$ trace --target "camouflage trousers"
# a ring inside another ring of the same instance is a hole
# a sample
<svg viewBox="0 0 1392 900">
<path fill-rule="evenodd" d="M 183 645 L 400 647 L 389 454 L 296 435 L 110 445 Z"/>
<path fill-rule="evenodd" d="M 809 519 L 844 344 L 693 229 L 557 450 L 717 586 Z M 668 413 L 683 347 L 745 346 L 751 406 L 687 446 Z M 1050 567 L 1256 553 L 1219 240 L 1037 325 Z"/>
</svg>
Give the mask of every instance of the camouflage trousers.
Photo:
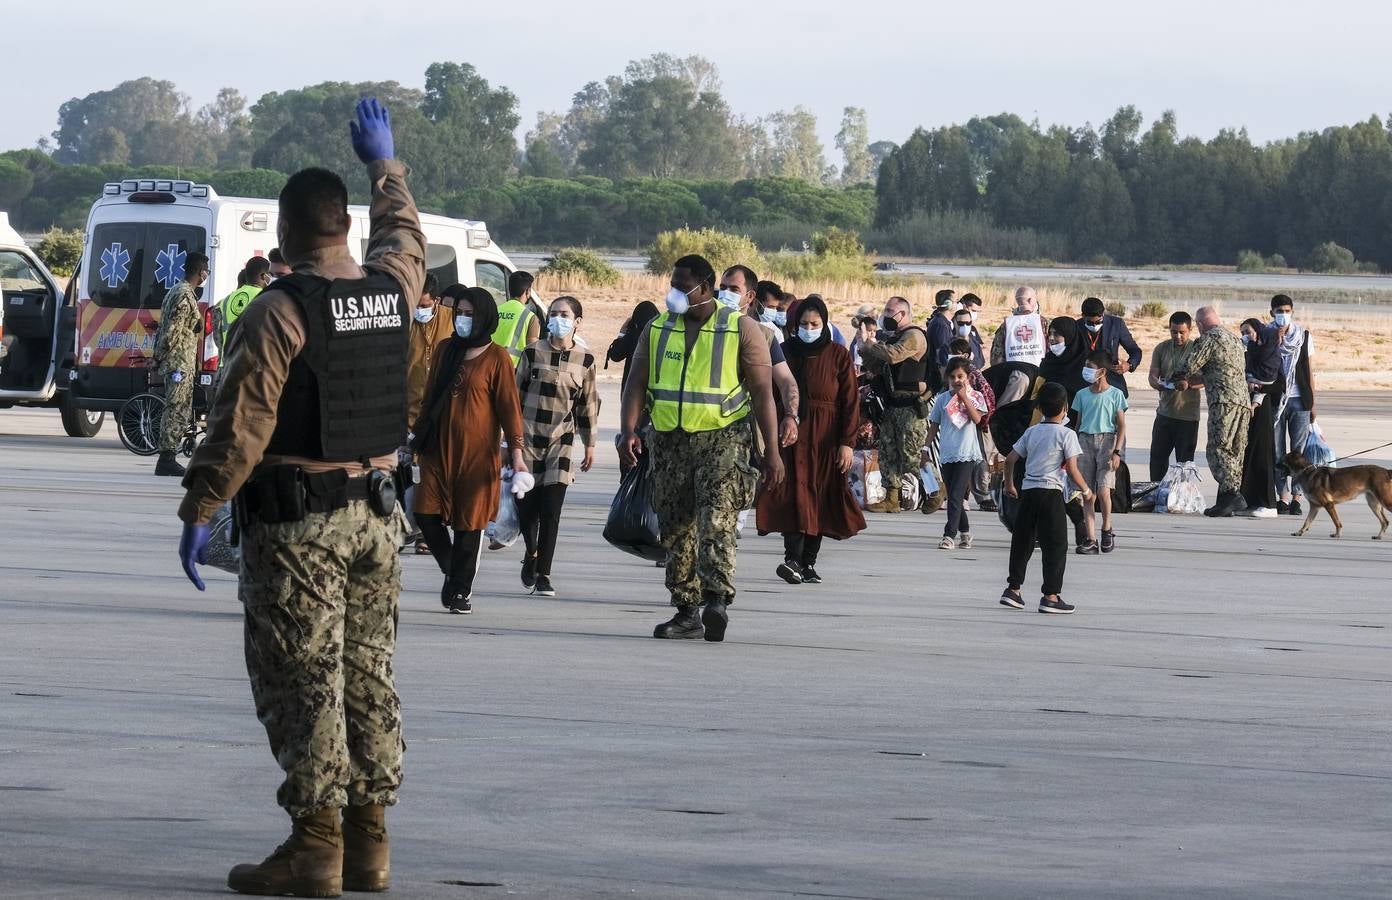
<svg viewBox="0 0 1392 900">
<path fill-rule="evenodd" d="M 1237 493 L 1241 487 L 1244 457 L 1252 409 L 1248 405 L 1226 404 L 1214 404 L 1209 406 L 1207 441 L 1205 453 L 1209 468 L 1220 491 L 1224 493 Z"/>
<path fill-rule="evenodd" d="M 879 424 L 877 448 L 879 467 L 887 498 L 898 500 L 901 487 L 901 477 L 906 474 L 918 474 L 922 451 L 927 435 L 927 419 L 918 415 L 916 407 L 887 407 Z"/>
<path fill-rule="evenodd" d="M 738 514 L 753 503 L 759 471 L 750 463 L 753 441 L 749 417 L 720 431 L 693 433 L 680 431 L 654 432 L 650 446 L 653 457 L 652 503 L 658 516 L 663 544 L 667 550 L 666 581 L 673 607 L 699 606 L 705 597 L 717 597 L 733 603 Z"/>
<path fill-rule="evenodd" d="M 165 403 L 159 435 L 158 448 L 161 453 L 176 453 L 182 444 L 193 417 L 193 407 L 194 375 L 185 372 L 182 380 L 176 383 L 172 379 L 172 375 L 166 377 L 164 396 Z"/>
<path fill-rule="evenodd" d="M 393 675 L 400 583 L 398 550 L 405 531 L 400 512 L 387 519 L 376 515 L 364 501 L 355 501 L 332 513 L 311 513 L 299 522 L 272 524 L 253 522 L 243 531 L 239 594 L 245 609 L 245 657 L 257 714 L 265 728 L 272 752 L 286 775 L 276 799 L 293 817 L 344 805 L 393 804 L 402 776 L 401 710 Z"/>
</svg>

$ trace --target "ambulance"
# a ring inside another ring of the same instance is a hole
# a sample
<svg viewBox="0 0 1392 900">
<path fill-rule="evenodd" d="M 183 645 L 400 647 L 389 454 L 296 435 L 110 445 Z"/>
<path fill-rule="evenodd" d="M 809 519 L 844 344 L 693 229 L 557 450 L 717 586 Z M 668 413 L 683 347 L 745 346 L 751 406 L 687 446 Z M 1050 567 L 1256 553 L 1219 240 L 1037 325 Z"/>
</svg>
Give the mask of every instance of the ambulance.
<svg viewBox="0 0 1392 900">
<path fill-rule="evenodd" d="M 16 406 L 58 407 L 66 433 L 75 437 L 93 437 L 101 429 L 105 413 L 77 408 L 67 390 L 73 363 L 75 316 L 72 293 L 65 293 L 56 279 L 9 224 L 8 214 L 0 211 L 0 409 Z"/>
<path fill-rule="evenodd" d="M 69 391 L 81 409 L 117 411 L 127 398 L 146 390 L 161 306 L 167 291 L 184 277 L 185 260 L 191 251 L 208 255 L 212 274 L 200 292 L 206 336 L 200 356 L 196 392 L 210 388 L 220 363 L 212 336 L 212 307 L 237 288 L 237 275 L 251 256 L 266 256 L 277 243 L 278 205 L 276 200 L 220 197 L 211 186 L 182 180 L 134 179 L 106 184 L 88 217 L 76 302 L 76 362 Z M 421 224 L 427 239 L 427 269 L 437 276 L 442 287 L 457 283 L 485 288 L 502 302 L 506 299 L 508 278 L 515 268 L 505 253 L 492 241 L 484 222 L 421 214 Z M 352 205 L 349 251 L 361 263 L 369 239 L 369 209 Z"/>
</svg>

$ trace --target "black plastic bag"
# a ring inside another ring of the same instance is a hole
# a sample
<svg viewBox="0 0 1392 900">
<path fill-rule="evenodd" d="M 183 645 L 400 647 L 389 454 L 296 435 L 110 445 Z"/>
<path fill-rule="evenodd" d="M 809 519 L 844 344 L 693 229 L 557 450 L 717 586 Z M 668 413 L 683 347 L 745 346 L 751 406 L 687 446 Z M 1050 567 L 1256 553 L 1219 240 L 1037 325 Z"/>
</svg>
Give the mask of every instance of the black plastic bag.
<svg viewBox="0 0 1392 900">
<path fill-rule="evenodd" d="M 1115 485 L 1112 491 L 1112 513 L 1117 514 L 1129 514 L 1132 510 L 1132 484 L 1129 467 L 1125 461 L 1121 460 L 1115 475 Z"/>
<path fill-rule="evenodd" d="M 620 550 L 652 562 L 665 561 L 666 551 L 661 542 L 658 518 L 651 501 L 650 467 L 651 453 L 643 452 L 638 461 L 624 476 L 612 502 L 603 534 L 605 540 Z"/>
</svg>

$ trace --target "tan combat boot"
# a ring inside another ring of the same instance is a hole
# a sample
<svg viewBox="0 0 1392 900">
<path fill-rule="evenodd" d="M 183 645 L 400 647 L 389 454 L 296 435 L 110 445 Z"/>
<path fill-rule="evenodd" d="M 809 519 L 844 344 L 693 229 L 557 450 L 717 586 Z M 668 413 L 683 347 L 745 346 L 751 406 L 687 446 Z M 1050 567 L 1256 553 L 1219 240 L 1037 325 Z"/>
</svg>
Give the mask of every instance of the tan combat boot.
<svg viewBox="0 0 1392 900">
<path fill-rule="evenodd" d="M 342 883 L 344 891 L 365 892 L 384 892 L 390 888 L 390 844 L 385 825 L 385 807 L 380 805 L 349 806 L 343 810 L 343 856 Z"/>
<path fill-rule="evenodd" d="M 327 898 L 341 896 L 343 881 L 343 837 L 337 809 L 331 808 L 292 820 L 291 836 L 260 864 L 244 864 L 235 866 L 229 874 L 227 883 L 229 888 L 240 893 L 256 895 Z"/>
</svg>

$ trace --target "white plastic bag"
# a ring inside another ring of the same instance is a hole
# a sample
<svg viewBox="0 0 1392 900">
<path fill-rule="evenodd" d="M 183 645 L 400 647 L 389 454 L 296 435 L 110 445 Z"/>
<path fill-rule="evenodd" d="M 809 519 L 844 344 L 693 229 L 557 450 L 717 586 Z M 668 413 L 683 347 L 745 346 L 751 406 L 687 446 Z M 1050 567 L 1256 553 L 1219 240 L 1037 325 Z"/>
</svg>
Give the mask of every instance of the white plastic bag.
<svg viewBox="0 0 1392 900">
<path fill-rule="evenodd" d="M 1164 507 L 1157 503 L 1156 512 L 1163 511 L 1171 514 L 1194 515 L 1203 513 L 1205 500 L 1199 484 L 1202 479 L 1194 462 L 1187 462 L 1180 466 L 1172 466 L 1159 490 L 1163 493 Z"/>
<path fill-rule="evenodd" d="M 873 450 L 854 451 L 852 469 L 846 474 L 852 494 L 863 509 L 885 500 L 886 492 L 878 466 L 878 453 Z"/>
<path fill-rule="evenodd" d="M 919 476 L 923 489 L 926 494 L 934 494 L 938 492 L 939 485 L 932 465 L 924 465 L 920 467 Z"/>
<path fill-rule="evenodd" d="M 513 469 L 506 467 L 502 470 L 500 481 L 500 502 L 497 518 L 487 525 L 485 532 L 490 541 L 489 550 L 496 550 L 510 547 L 520 535 L 520 525 L 515 498 L 512 492 Z"/>
</svg>

